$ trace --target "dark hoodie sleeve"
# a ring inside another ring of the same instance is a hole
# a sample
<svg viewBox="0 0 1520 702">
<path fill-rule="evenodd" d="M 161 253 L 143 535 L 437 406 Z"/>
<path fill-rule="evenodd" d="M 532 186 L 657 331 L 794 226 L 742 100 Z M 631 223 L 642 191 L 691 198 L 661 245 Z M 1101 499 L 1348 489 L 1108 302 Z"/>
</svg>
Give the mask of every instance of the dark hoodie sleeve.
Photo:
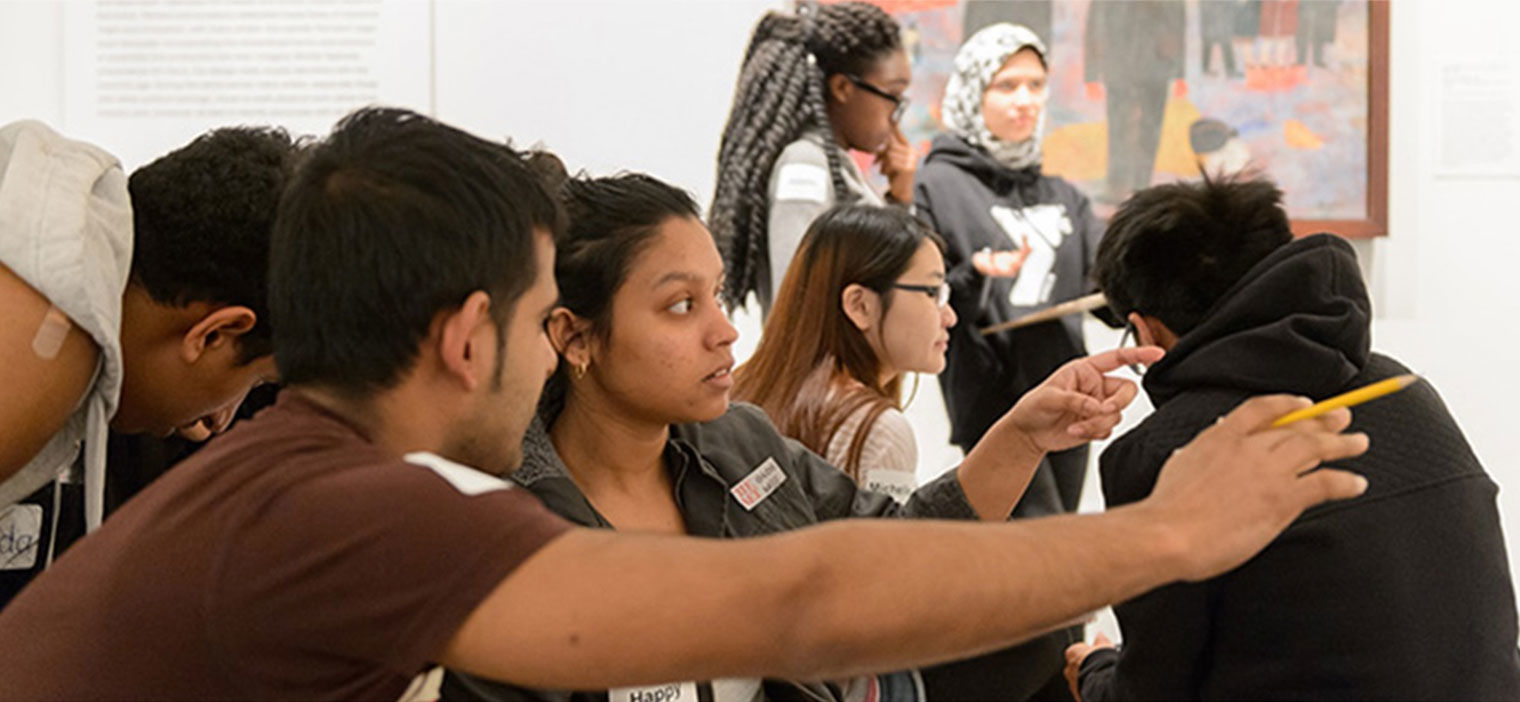
<svg viewBox="0 0 1520 702">
<path fill-rule="evenodd" d="M 1089 656 L 1080 669 L 1079 686 L 1083 702 L 1140 699 L 1197 699 L 1199 683 L 1205 671 L 1205 655 L 1209 642 L 1212 580 L 1201 583 L 1182 583 L 1165 586 L 1114 607 L 1125 638 L 1118 651 L 1099 651 Z M 1167 455 L 1135 441 L 1119 440 L 1106 449 L 1100 459 L 1106 501 L 1112 507 L 1130 503 L 1146 496 Z"/>
</svg>

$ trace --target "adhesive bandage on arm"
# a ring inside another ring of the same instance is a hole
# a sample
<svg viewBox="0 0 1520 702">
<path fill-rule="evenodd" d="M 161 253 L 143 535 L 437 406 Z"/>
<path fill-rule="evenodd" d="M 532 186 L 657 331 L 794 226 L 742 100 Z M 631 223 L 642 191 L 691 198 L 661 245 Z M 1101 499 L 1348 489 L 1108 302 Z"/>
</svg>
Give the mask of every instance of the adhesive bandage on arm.
<svg viewBox="0 0 1520 702">
<path fill-rule="evenodd" d="M 72 327 L 72 322 L 64 312 L 55 306 L 50 306 L 41 323 L 32 341 L 32 349 L 36 355 L 45 360 L 53 360 L 59 353 Z"/>
</svg>

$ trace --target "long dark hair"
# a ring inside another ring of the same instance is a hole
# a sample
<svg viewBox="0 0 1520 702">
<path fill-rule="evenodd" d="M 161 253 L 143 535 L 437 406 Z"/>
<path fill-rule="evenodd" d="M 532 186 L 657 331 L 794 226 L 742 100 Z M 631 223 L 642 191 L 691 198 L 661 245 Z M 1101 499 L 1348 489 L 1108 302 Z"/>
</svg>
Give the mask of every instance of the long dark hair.
<svg viewBox="0 0 1520 702">
<path fill-rule="evenodd" d="M 727 263 L 726 303 L 739 306 L 758 283 L 758 262 L 767 258 L 766 225 L 769 207 L 769 176 L 779 153 L 807 129 L 816 128 L 825 134 L 825 149 L 835 197 L 842 203 L 854 199 L 844 182 L 841 149 L 834 142 L 825 103 L 826 77 L 839 73 L 862 75 L 882 56 L 901 48 L 900 27 L 886 12 L 866 2 L 847 2 L 820 6 L 807 3 L 795 15 L 768 12 L 755 28 L 742 65 L 720 147 L 714 199 L 710 209 L 709 226 Z"/>
<path fill-rule="evenodd" d="M 869 407 L 840 468 L 858 480 L 860 455 L 871 426 L 884 410 L 900 406 L 902 374 L 883 382 L 880 376 L 881 360 L 841 308 L 843 289 L 854 283 L 881 294 L 884 311 L 890 307 L 894 282 L 903 274 L 926 239 L 944 251 L 944 242 L 917 218 L 897 208 L 842 204 L 825 212 L 808 228 L 788 269 L 758 346 L 748 362 L 735 371 L 734 399 L 753 403 L 764 409 L 781 432 L 822 455 L 844 422 L 863 407 Z"/>
</svg>

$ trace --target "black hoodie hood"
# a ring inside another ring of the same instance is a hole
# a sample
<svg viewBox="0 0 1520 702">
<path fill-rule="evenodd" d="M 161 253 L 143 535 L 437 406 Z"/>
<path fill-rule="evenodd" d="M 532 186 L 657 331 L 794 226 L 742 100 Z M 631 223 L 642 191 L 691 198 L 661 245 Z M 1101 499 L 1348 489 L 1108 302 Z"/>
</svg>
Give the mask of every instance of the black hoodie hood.
<svg viewBox="0 0 1520 702">
<path fill-rule="evenodd" d="M 1041 169 L 1038 164 L 1016 170 L 1006 167 L 984 151 L 971 145 L 957 135 L 943 134 L 933 139 L 926 163 L 941 161 L 960 168 L 978 179 L 997 195 L 1005 194 L 1015 187 L 1026 187 L 1036 184 L 1041 174 Z"/>
<path fill-rule="evenodd" d="M 1260 393 L 1293 393 L 1321 399 L 1343 388 L 1368 362 L 1370 351 L 1370 304 L 1353 249 L 1341 238 L 1325 233 L 1292 241 L 1264 258 L 1214 304 L 1197 327 L 1182 336 L 1174 348 L 1145 374 L 1143 384 L 1153 404 L 1158 407 L 1185 390 L 1223 388 Z"/>
</svg>

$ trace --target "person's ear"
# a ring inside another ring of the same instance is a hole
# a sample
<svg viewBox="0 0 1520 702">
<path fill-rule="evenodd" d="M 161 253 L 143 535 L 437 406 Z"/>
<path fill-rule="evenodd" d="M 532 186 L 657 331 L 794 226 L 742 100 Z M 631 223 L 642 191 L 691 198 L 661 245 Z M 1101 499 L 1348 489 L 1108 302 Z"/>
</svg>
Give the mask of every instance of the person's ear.
<svg viewBox="0 0 1520 702">
<path fill-rule="evenodd" d="M 491 298 L 486 292 L 477 290 L 469 295 L 462 305 L 441 317 L 435 334 L 440 366 L 446 375 L 456 380 L 467 390 L 473 390 L 489 376 L 495 366 L 494 353 L 499 346 L 497 337 L 506 331 L 499 328 L 491 314 Z"/>
<path fill-rule="evenodd" d="M 1131 312 L 1126 319 L 1135 326 L 1137 343 L 1143 346 L 1158 346 L 1165 349 L 1170 349 L 1176 343 L 1177 337 L 1166 325 L 1157 318 L 1140 314 L 1139 312 Z"/>
<path fill-rule="evenodd" d="M 864 332 L 876 327 L 880 320 L 881 300 L 877 293 L 859 284 L 851 283 L 841 292 L 841 306 L 844 313 L 856 328 Z"/>
<path fill-rule="evenodd" d="M 827 77 L 826 84 L 828 93 L 834 102 L 839 103 L 845 103 L 852 94 L 856 87 L 844 74 L 837 73 Z"/>
<path fill-rule="evenodd" d="M 209 354 L 229 354 L 235 357 L 239 338 L 251 330 L 257 322 L 257 315 L 249 307 L 231 305 L 214 309 L 194 324 L 181 338 L 180 357 L 186 364 L 193 364 Z"/>
<path fill-rule="evenodd" d="M 592 349 L 591 322 L 580 317 L 564 306 L 554 308 L 547 322 L 547 330 L 551 344 L 557 353 L 571 366 L 577 368 L 585 368 L 591 363 Z"/>
</svg>

